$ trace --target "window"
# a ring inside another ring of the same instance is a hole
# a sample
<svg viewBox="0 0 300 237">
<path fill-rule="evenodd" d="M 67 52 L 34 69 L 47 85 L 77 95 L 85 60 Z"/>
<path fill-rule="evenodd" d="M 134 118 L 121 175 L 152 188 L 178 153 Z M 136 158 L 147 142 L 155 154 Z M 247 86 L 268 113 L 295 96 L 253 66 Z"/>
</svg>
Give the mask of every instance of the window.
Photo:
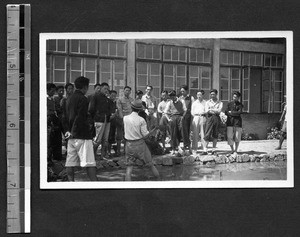
<svg viewBox="0 0 300 237">
<path fill-rule="evenodd" d="M 153 95 L 157 98 L 159 98 L 161 90 L 161 64 L 157 63 L 150 63 L 138 62 L 137 65 L 137 90 L 145 91 L 147 85 L 151 85 L 153 88 Z"/>
<path fill-rule="evenodd" d="M 243 71 L 243 84 L 242 97 L 242 101 L 244 106 L 243 111 L 245 112 L 249 112 L 249 98 L 250 84 L 249 86 L 250 80 L 250 69 L 248 68 L 244 68 Z"/>
<path fill-rule="evenodd" d="M 192 48 L 193 49 L 189 49 L 190 54 L 189 55 L 189 60 L 190 62 L 199 63 L 211 63 L 211 50 L 200 49 L 196 49 Z"/>
<path fill-rule="evenodd" d="M 53 82 L 56 83 L 61 83 L 65 84 L 66 80 L 66 57 L 62 56 L 55 56 L 53 57 L 54 61 L 54 65 Z"/>
<path fill-rule="evenodd" d="M 96 84 L 97 70 L 97 60 L 93 58 L 84 58 L 84 76 L 90 79 L 90 84 Z"/>
<path fill-rule="evenodd" d="M 205 91 L 204 97 L 205 99 L 209 99 L 209 93 L 211 89 L 211 69 L 210 67 L 196 66 L 189 66 L 189 82 L 190 94 L 196 98 L 196 95 L 198 91 L 203 90 Z"/>
<path fill-rule="evenodd" d="M 100 56 L 113 57 L 126 57 L 126 42 L 118 41 L 100 40 Z"/>
<path fill-rule="evenodd" d="M 264 57 L 264 65 L 265 67 L 282 68 L 283 66 L 283 56 L 281 55 L 277 55 L 265 54 Z"/>
<path fill-rule="evenodd" d="M 140 44 L 141 43 L 137 44 L 137 58 L 142 59 L 159 60 L 161 60 L 161 46 L 157 45 L 152 45 Z"/>
<path fill-rule="evenodd" d="M 221 55 L 220 62 L 222 65 L 241 65 L 241 54 L 240 52 L 228 51 L 221 51 Z"/>
<path fill-rule="evenodd" d="M 262 54 L 254 53 L 244 53 L 243 56 L 243 65 L 246 66 L 260 66 L 261 68 L 263 60 L 263 56 Z"/>
<path fill-rule="evenodd" d="M 166 61 L 183 62 L 187 62 L 187 49 L 183 47 L 171 46 L 165 46 L 163 47 L 164 55 L 164 60 Z"/>
<path fill-rule="evenodd" d="M 47 50 L 57 52 L 63 52 L 61 53 L 67 52 L 67 40 L 57 40 L 53 39 L 55 40 L 47 40 Z"/>
<path fill-rule="evenodd" d="M 71 53 L 87 54 L 96 55 L 97 53 L 97 41 L 95 40 L 70 40 L 71 48 Z"/>
<path fill-rule="evenodd" d="M 47 59 L 45 60 L 47 60 L 46 64 L 47 70 L 47 82 L 51 82 L 51 61 L 52 63 L 51 56 L 49 55 L 47 55 Z"/>
<path fill-rule="evenodd" d="M 235 91 L 240 91 L 241 71 L 241 69 L 239 68 L 221 67 L 220 70 L 220 92 L 219 99 L 223 101 L 225 107 L 227 104 L 231 99 L 232 93 Z"/>
<path fill-rule="evenodd" d="M 105 82 L 109 84 L 110 88 L 112 88 L 117 91 L 119 96 L 123 93 L 123 89 L 125 85 L 126 75 L 126 61 L 122 60 L 115 60 L 101 59 L 100 62 L 100 83 Z"/>
<path fill-rule="evenodd" d="M 70 82 L 74 83 L 75 79 L 81 76 L 83 76 L 83 58 L 76 57 L 72 57 L 71 59 L 70 57 Z"/>
<path fill-rule="evenodd" d="M 85 58 L 75 57 L 71 57 L 70 60 L 70 82 L 74 83 L 74 82 L 77 77 L 84 76 L 90 79 L 90 84 L 95 84 L 96 82 L 96 72 L 97 60 L 92 58 Z"/>
<path fill-rule="evenodd" d="M 165 64 L 164 67 L 164 89 L 167 90 L 179 90 L 179 88 L 187 83 L 186 69 L 186 65 L 181 65 Z"/>
</svg>

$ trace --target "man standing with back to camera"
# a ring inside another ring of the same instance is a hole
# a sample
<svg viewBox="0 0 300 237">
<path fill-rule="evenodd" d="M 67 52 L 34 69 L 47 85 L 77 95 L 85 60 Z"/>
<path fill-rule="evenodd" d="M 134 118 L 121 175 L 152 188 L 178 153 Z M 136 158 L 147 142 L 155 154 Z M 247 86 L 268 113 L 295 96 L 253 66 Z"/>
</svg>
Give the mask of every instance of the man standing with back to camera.
<svg viewBox="0 0 300 237">
<path fill-rule="evenodd" d="M 66 108 L 66 119 L 64 124 L 65 132 L 66 130 L 65 136 L 68 141 L 67 156 L 65 165 L 69 181 L 74 181 L 74 167 L 79 166 L 86 167 L 87 175 L 91 181 L 97 181 L 96 170 L 96 164 L 93 149 L 93 145 L 92 141 L 93 137 L 93 133 L 90 129 L 94 127 L 89 124 L 88 113 L 88 100 L 85 95 L 87 93 L 89 85 L 89 79 L 84 77 L 78 77 L 75 81 L 75 85 L 76 91 L 67 99 Z"/>
</svg>

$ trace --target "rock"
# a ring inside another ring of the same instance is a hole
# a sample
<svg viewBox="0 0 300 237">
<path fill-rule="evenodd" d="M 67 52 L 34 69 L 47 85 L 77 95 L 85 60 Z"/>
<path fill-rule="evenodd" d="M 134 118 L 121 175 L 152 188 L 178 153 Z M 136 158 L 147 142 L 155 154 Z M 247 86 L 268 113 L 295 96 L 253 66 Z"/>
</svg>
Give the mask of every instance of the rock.
<svg viewBox="0 0 300 237">
<path fill-rule="evenodd" d="M 255 162 L 256 158 L 255 155 L 249 155 L 250 162 Z"/>
<path fill-rule="evenodd" d="M 105 168 L 108 168 L 109 167 L 108 163 L 104 160 L 100 160 L 99 163 L 100 164 Z"/>
<path fill-rule="evenodd" d="M 242 157 L 241 155 L 237 155 L 236 160 L 237 163 L 242 163 L 243 162 Z"/>
<path fill-rule="evenodd" d="M 272 160 L 274 160 L 275 156 L 276 157 L 275 153 L 270 153 L 269 155 L 269 159 Z"/>
<path fill-rule="evenodd" d="M 221 156 L 216 156 L 215 159 L 216 164 L 222 164 L 226 163 L 227 157 L 224 155 L 219 155 Z"/>
<path fill-rule="evenodd" d="M 243 163 L 248 162 L 249 162 L 250 159 L 248 154 L 243 154 L 242 157 L 242 162 L 245 162 Z"/>
<path fill-rule="evenodd" d="M 229 163 L 232 163 L 236 161 L 236 156 L 235 155 L 231 155 L 227 158 L 229 159 Z"/>
<path fill-rule="evenodd" d="M 216 162 L 215 164 L 215 161 L 208 161 L 207 163 L 206 161 L 206 166 L 209 167 L 215 166 Z"/>
<path fill-rule="evenodd" d="M 284 160 L 284 156 L 281 154 L 277 154 L 275 158 L 274 157 L 274 161 L 283 161 Z"/>
<path fill-rule="evenodd" d="M 172 166 L 173 164 L 172 158 L 170 157 L 163 157 L 162 161 L 162 165 L 167 166 Z"/>
<path fill-rule="evenodd" d="M 206 156 L 201 156 L 200 159 L 201 163 L 202 161 L 204 165 L 206 163 L 209 162 L 214 161 L 214 156 L 208 155 L 204 155 Z"/>
<path fill-rule="evenodd" d="M 183 162 L 183 158 L 181 157 L 172 157 L 172 160 L 173 164 L 182 164 Z"/>
<path fill-rule="evenodd" d="M 153 160 L 154 164 L 158 165 L 162 165 L 163 161 L 163 157 L 155 157 Z"/>
<path fill-rule="evenodd" d="M 137 166 L 143 166 L 144 164 L 144 162 L 138 159 L 135 161 L 135 162 Z"/>
<path fill-rule="evenodd" d="M 260 159 L 260 162 L 267 162 L 268 161 L 266 157 L 262 157 L 264 158 Z"/>
<path fill-rule="evenodd" d="M 195 161 L 195 158 L 192 156 L 188 156 L 183 159 L 183 164 L 188 165 L 193 165 Z"/>
<path fill-rule="evenodd" d="M 116 167 L 116 163 L 114 161 L 110 160 L 107 161 L 107 162 L 110 167 Z"/>
<path fill-rule="evenodd" d="M 124 159 L 122 159 L 118 161 L 117 164 L 119 166 L 123 168 L 127 167 L 126 166 L 126 163 Z"/>
<path fill-rule="evenodd" d="M 103 165 L 98 162 L 96 162 L 96 168 L 98 169 L 100 169 L 104 168 Z"/>
<path fill-rule="evenodd" d="M 230 156 L 226 156 L 225 163 L 231 163 L 230 158 Z"/>
</svg>

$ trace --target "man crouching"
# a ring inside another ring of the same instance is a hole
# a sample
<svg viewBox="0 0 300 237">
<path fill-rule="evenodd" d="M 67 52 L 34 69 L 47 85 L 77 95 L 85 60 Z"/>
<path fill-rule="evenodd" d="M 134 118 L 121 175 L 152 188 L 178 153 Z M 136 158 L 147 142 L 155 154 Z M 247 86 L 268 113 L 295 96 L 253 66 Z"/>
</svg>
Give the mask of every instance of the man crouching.
<svg viewBox="0 0 300 237">
<path fill-rule="evenodd" d="M 146 122 L 143 118 L 138 115 L 138 112 L 143 109 L 142 102 L 141 100 L 136 100 L 131 103 L 132 113 L 124 117 L 124 129 L 126 142 L 125 149 L 125 155 L 127 166 L 126 172 L 125 181 L 131 181 L 131 174 L 134 166 L 138 160 L 142 161 L 146 166 L 150 167 L 151 170 L 155 177 L 159 178 L 159 172 L 155 167 L 153 163 L 152 158 L 150 151 L 147 146 L 144 139 L 145 139 L 152 133 L 157 130 L 155 128 L 150 133 L 147 129 L 147 125 Z"/>
</svg>

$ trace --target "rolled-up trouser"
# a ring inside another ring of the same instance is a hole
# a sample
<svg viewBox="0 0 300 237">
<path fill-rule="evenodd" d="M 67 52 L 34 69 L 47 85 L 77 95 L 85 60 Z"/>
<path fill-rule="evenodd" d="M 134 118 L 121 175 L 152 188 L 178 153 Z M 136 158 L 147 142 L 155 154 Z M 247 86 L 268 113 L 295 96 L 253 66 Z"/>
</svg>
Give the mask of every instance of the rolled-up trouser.
<svg viewBox="0 0 300 237">
<path fill-rule="evenodd" d="M 105 121 L 104 123 L 99 122 L 95 122 L 96 135 L 93 140 L 94 146 L 94 147 L 98 147 L 101 144 L 107 144 L 108 142 L 110 127 L 110 123 Z"/>
<path fill-rule="evenodd" d="M 110 123 L 110 128 L 108 142 L 111 144 L 115 143 L 117 139 L 117 141 L 121 141 L 123 137 L 123 132 L 122 127 L 123 127 L 122 123 L 122 119 L 121 121 L 120 118 L 116 118 L 120 120 L 120 121 L 117 122 L 116 119 L 112 120 Z"/>
<path fill-rule="evenodd" d="M 181 140 L 182 132 L 182 116 L 180 115 L 172 115 L 171 117 L 170 124 L 170 128 L 171 142 L 171 146 L 173 150 L 177 148 L 178 147 Z"/>
<path fill-rule="evenodd" d="M 205 129 L 204 141 L 209 141 L 212 137 L 212 139 L 216 139 L 218 138 L 219 128 L 219 116 L 217 115 L 210 115 L 207 119 Z"/>
<path fill-rule="evenodd" d="M 137 160 L 138 160 L 142 161 L 144 165 L 149 166 L 153 165 L 151 153 L 148 147 L 143 139 L 138 139 L 140 140 L 129 141 L 131 140 L 126 140 L 125 151 L 126 166 L 132 166 L 137 165 Z"/>
<path fill-rule="evenodd" d="M 159 122 L 159 129 L 162 134 L 162 135 L 166 136 L 166 132 L 169 131 L 170 131 L 169 121 L 168 120 L 166 116 L 164 115 L 162 115 Z"/>
<path fill-rule="evenodd" d="M 240 142 L 241 140 L 242 129 L 243 128 L 239 127 L 228 126 L 227 129 L 227 135 L 228 145 L 233 145 L 235 141 L 236 142 Z"/>
<path fill-rule="evenodd" d="M 204 116 L 195 115 L 193 118 L 192 125 L 192 130 L 193 134 L 192 139 L 192 149 L 196 150 L 198 148 L 199 134 L 200 134 L 202 144 L 204 141 L 204 132 L 206 121 L 206 117 Z"/>
<path fill-rule="evenodd" d="M 190 134 L 191 118 L 191 114 L 192 113 L 188 112 L 182 117 L 182 135 L 184 146 L 185 148 L 189 148 L 190 146 L 191 141 L 190 140 Z"/>
</svg>

